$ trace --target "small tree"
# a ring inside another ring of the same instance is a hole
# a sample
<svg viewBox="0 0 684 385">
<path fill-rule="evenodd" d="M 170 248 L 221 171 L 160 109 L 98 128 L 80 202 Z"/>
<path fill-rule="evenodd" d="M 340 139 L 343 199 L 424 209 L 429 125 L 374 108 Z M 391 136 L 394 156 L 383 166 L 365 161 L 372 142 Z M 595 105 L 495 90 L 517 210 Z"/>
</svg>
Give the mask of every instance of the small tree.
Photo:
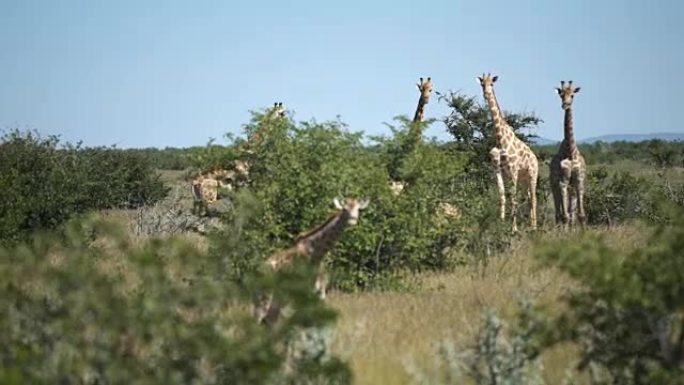
<svg viewBox="0 0 684 385">
<path fill-rule="evenodd" d="M 450 113 L 444 120 L 448 132 L 453 136 L 456 150 L 474 153 L 467 166 L 467 174 L 472 178 L 479 181 L 484 187 L 490 184 L 484 181 L 491 180 L 491 170 L 489 158 L 489 151 L 496 146 L 495 129 L 488 107 L 479 102 L 477 97 L 464 95 L 458 92 L 450 92 L 446 95 L 439 95 L 440 101 L 445 101 L 451 109 Z M 537 135 L 524 133 L 523 130 L 530 130 L 544 121 L 532 114 L 520 113 L 512 113 L 504 111 L 504 117 L 507 123 L 512 127 L 518 138 L 531 146 L 531 141 Z"/>
<path fill-rule="evenodd" d="M 653 163 L 659 168 L 672 168 L 677 162 L 677 151 L 674 145 L 669 142 L 661 140 L 655 140 L 655 139 L 648 142 L 647 147 Z"/>
</svg>

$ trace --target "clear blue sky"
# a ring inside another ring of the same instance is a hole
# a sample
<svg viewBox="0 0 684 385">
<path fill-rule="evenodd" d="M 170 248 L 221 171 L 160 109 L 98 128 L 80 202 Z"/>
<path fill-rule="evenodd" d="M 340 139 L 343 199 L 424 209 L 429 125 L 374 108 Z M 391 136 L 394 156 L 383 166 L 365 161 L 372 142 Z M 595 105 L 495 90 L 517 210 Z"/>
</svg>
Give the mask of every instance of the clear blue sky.
<svg viewBox="0 0 684 385">
<path fill-rule="evenodd" d="M 344 1 L 192 1 L 0 0 L 0 128 L 31 128 L 45 134 L 60 134 L 67 141 L 83 140 L 86 145 L 111 145 L 127 147 L 204 145 L 210 136 L 221 139 L 225 132 L 241 133 L 251 110 L 264 108 L 279 100 L 295 112 L 294 119 L 326 121 L 340 115 L 352 130 L 375 134 L 390 132 L 383 124 L 399 114 L 413 115 L 418 94 L 415 84 L 419 76 L 432 76 L 437 91 L 459 90 L 481 98 L 481 91 L 474 78 L 483 72 L 498 73 L 497 96 L 505 110 L 535 112 L 545 120 L 537 134 L 553 139 L 562 138 L 562 109 L 554 89 L 561 79 L 573 79 L 582 90 L 575 100 L 575 124 L 577 138 L 616 133 L 684 132 L 684 125 L 675 119 L 684 99 L 684 22 L 684 1 L 579 0 L 567 1 L 348 0 Z M 449 110 L 433 95 L 425 116 L 442 118 Z M 439 121 L 426 134 L 447 140 L 448 136 Z"/>
</svg>

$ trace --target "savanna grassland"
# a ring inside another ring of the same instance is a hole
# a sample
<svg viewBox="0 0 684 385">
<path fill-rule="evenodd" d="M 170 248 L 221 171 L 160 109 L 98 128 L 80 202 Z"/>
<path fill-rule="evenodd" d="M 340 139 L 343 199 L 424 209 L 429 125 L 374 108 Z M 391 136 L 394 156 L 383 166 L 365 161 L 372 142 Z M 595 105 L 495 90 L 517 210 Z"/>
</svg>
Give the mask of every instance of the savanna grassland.
<svg viewBox="0 0 684 385">
<path fill-rule="evenodd" d="M 18 130 L 4 135 L 0 147 L 0 185 L 7 197 L 0 205 L 0 289 L 1 313 L 0 383 L 37 383 L 426 384 L 625 384 L 681 384 L 684 357 L 684 145 L 670 142 L 606 143 L 579 146 L 589 165 L 586 199 L 587 228 L 564 230 L 556 226 L 546 167 L 557 146 L 532 147 L 540 157 L 539 230 L 529 230 L 525 194 L 521 194 L 520 231 L 512 234 L 509 222 L 498 219 L 496 189 L 487 159 L 494 138 L 492 123 L 482 105 L 463 95 L 453 93 L 447 101 L 454 112 L 443 122 L 413 122 L 398 116 L 389 136 L 365 138 L 338 121 L 319 123 L 267 119 L 259 112 L 245 128 L 245 138 L 262 132 L 249 153 L 237 151 L 244 140 L 184 149 L 147 149 L 83 148 Z M 365 197 L 371 202 L 326 258 L 331 291 L 324 303 L 311 290 L 313 271 L 305 261 L 272 276 L 261 271 L 264 258 L 290 245 L 298 235 L 329 217 L 334 198 Z M 202 171 L 233 167 L 237 158 L 250 163 L 249 181 L 218 190 L 220 199 L 196 213 L 189 182 Z M 272 330 L 255 324 L 249 310 L 254 292 L 272 289 L 294 309 L 293 316 Z M 444 124 L 454 139 L 443 143 L 415 135 L 431 124 Z M 506 114 L 520 138 L 540 121 L 535 116 Z M 396 179 L 406 183 L 400 195 L 388 187 Z M 447 215 L 443 204 L 456 208 Z"/>
</svg>

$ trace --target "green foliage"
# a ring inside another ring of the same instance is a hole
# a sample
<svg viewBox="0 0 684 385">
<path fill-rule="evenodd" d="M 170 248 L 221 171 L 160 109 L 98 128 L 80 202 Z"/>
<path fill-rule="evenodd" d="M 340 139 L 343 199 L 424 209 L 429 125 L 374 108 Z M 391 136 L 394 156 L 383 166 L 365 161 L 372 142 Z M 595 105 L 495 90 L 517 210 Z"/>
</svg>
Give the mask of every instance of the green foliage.
<svg viewBox="0 0 684 385">
<path fill-rule="evenodd" d="M 122 150 L 121 151 L 142 156 L 148 159 L 154 168 L 162 170 L 184 170 L 193 166 L 193 155 L 204 150 L 200 147 L 177 148 L 171 147 L 166 147 L 162 149 L 156 148 L 134 148 Z"/>
<path fill-rule="evenodd" d="M 660 140 L 652 140 L 648 142 L 647 148 L 653 163 L 657 168 L 669 168 L 675 166 L 675 164 L 682 164 L 682 159 L 678 159 L 679 155 L 677 151 L 677 145 L 671 142 Z"/>
<path fill-rule="evenodd" d="M 52 136 L 45 138 L 30 132 L 11 131 L 0 138 L 0 185 L 4 198 L 0 202 L 0 242 L 14 242 L 25 237 L 33 230 L 54 228 L 71 216 L 91 210 L 119 207 L 129 208 L 155 202 L 164 197 L 167 191 L 157 174 L 146 159 L 140 155 L 124 153 L 112 148 L 82 148 L 78 145 L 66 144 L 60 148 L 58 137 Z"/>
<path fill-rule="evenodd" d="M 248 159 L 251 165 L 249 187 L 233 193 L 231 198 L 235 209 L 227 214 L 226 220 L 241 230 L 237 233 L 224 234 L 220 250 L 228 268 L 238 279 L 244 272 L 255 268 L 265 256 L 291 244 L 297 235 L 325 221 L 332 211 L 332 200 L 336 197 L 365 197 L 371 200 L 369 208 L 363 211 L 358 225 L 349 229 L 330 255 L 333 285 L 341 288 L 376 287 L 404 269 L 415 270 L 442 267 L 447 263 L 443 249 L 453 241 L 453 223 L 436 214 L 439 201 L 449 196 L 452 186 L 450 181 L 462 172 L 463 159 L 439 148 L 436 144 L 419 144 L 400 170 L 411 182 L 411 187 L 399 196 L 392 195 L 388 185 L 390 180 L 385 163 L 397 141 L 378 139 L 380 143 L 371 149 L 363 145 L 361 134 L 348 132 L 342 122 L 302 123 L 297 126 L 286 120 L 267 121 L 255 114 L 252 124 L 246 127 L 247 132 L 261 129 L 264 134 L 253 145 L 253 152 Z"/>
<path fill-rule="evenodd" d="M 612 225 L 638 219 L 656 223 L 660 223 L 669 217 L 658 202 L 665 201 L 684 207 L 684 185 L 674 185 L 667 179 L 662 177 L 649 180 L 643 177 L 637 177 L 627 172 L 609 172 L 604 166 L 589 171 L 588 178 L 585 209 L 588 216 L 588 223 Z"/>
<path fill-rule="evenodd" d="M 610 165 L 617 164 L 626 160 L 640 162 L 644 164 L 655 165 L 656 167 L 665 168 L 684 165 L 684 142 L 678 141 L 655 140 L 636 142 L 617 141 L 608 143 L 599 141 L 591 144 L 585 143 L 579 144 L 580 150 L 588 164 L 606 164 Z M 545 154 L 548 153 L 554 154 L 557 152 L 558 144 L 552 145 L 536 146 L 537 153 Z"/>
<path fill-rule="evenodd" d="M 477 385 L 521 385 L 544 384 L 541 374 L 541 365 L 538 360 L 540 345 L 537 336 L 547 321 L 543 314 L 532 307 L 528 301 L 522 301 L 515 328 L 511 328 L 492 311 L 485 312 L 476 342 L 469 348 L 458 348 L 451 343 L 445 343 L 440 347 L 439 354 L 440 376 L 433 378 L 414 371 L 415 380 L 422 385 L 442 385 L 466 383 L 467 378 Z"/>
<path fill-rule="evenodd" d="M 197 147 L 193 148 L 189 155 L 190 163 L 194 168 L 202 171 L 206 171 L 221 168 L 230 168 L 231 162 L 235 157 L 234 151 L 233 147 L 215 144 L 215 139 L 211 138 L 204 147 Z"/>
<path fill-rule="evenodd" d="M 660 225 L 643 245 L 631 251 L 625 251 L 607 246 L 603 237 L 586 234 L 578 241 L 546 244 L 537 254 L 546 263 L 557 266 L 579 282 L 578 288 L 571 291 L 565 299 L 566 309 L 557 319 L 552 329 L 556 333 L 554 341 L 575 341 L 581 348 L 582 359 L 580 369 L 594 368 L 594 384 L 681 384 L 684 377 L 684 256 L 684 212 L 681 208 L 669 207 L 671 224 Z"/>
<path fill-rule="evenodd" d="M 496 146 L 495 129 L 488 107 L 478 101 L 479 97 L 467 96 L 457 92 L 451 92 L 447 95 L 440 95 L 440 100 L 444 100 L 451 109 L 450 113 L 444 120 L 447 131 L 453 136 L 456 148 L 474 153 L 467 166 L 467 172 L 474 178 L 483 181 L 483 187 L 490 185 L 493 173 L 490 166 L 489 151 Z M 543 121 L 534 115 L 525 113 L 514 113 L 503 111 L 504 118 L 516 134 L 518 138 L 529 145 L 536 135 L 526 134 L 523 130 L 530 130 Z"/>
<path fill-rule="evenodd" d="M 632 219 L 644 217 L 651 212 L 651 203 L 648 199 L 650 185 L 645 179 L 636 177 L 627 172 L 611 173 L 603 166 L 597 169 L 589 171 L 587 176 L 586 209 L 589 224 L 603 224 L 612 225 Z"/>
<path fill-rule="evenodd" d="M 84 221 L 70 222 L 63 233 L 38 235 L 31 242 L 9 249 L 0 249 L 0 361 L 0 383 L 28 384 L 79 383 L 212 384 L 270 384 L 309 383 L 316 379 L 338 384 L 349 383 L 350 375 L 345 365 L 334 358 L 323 361 L 310 358 L 298 361 L 287 376 L 283 376 L 282 368 L 288 354 L 287 346 L 303 327 L 324 327 L 334 319 L 334 313 L 324 307 L 309 285 L 313 273 L 304 266 L 269 278 L 282 299 L 293 306 L 294 316 L 271 331 L 256 324 L 247 310 L 246 302 L 252 297 L 219 274 L 215 261 L 181 238 L 152 239 L 145 242 L 133 242 L 126 236 L 124 228 L 94 217 Z"/>
<path fill-rule="evenodd" d="M 386 140 L 380 137 L 375 139 L 384 144 L 384 150 L 386 158 L 385 161 L 390 178 L 395 181 L 401 180 L 407 182 L 412 182 L 404 180 L 407 176 L 402 170 L 406 165 L 407 160 L 422 143 L 422 134 L 423 130 L 435 121 L 431 120 L 420 122 L 414 122 L 405 116 L 398 116 L 393 119 L 400 123 L 400 128 L 387 124 L 392 133 L 392 140 Z"/>
</svg>

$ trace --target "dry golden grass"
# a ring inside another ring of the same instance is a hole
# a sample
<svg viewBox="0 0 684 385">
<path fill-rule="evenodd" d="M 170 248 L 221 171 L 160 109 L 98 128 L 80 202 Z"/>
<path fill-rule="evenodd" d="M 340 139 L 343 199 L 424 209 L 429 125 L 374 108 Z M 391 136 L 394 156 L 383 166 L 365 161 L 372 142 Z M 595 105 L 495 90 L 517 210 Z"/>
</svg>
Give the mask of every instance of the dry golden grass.
<svg viewBox="0 0 684 385">
<path fill-rule="evenodd" d="M 411 377 L 407 372 L 407 365 L 414 365 L 428 372 L 436 367 L 435 355 L 438 344 L 444 341 L 450 341 L 462 346 L 470 344 L 478 330 L 483 312 L 488 309 L 495 309 L 502 318 L 510 320 L 516 309 L 517 300 L 525 297 L 534 299 L 536 303 L 546 305 L 552 310 L 559 309 L 559 299 L 574 283 L 556 269 L 539 267 L 533 258 L 534 242 L 528 239 L 520 241 L 506 254 L 493 259 L 489 266 L 479 271 L 465 267 L 451 273 L 429 274 L 420 277 L 421 288 L 412 293 L 367 293 L 355 294 L 331 293 L 330 304 L 340 312 L 332 352 L 349 362 L 354 372 L 356 384 L 411 384 Z M 551 384 L 560 383 L 577 354 L 571 345 L 548 350 L 542 357 L 545 380 Z M 645 237 L 643 228 L 636 226 L 626 226 L 609 231 L 595 228 L 592 232 L 606 233 L 610 244 L 629 249 Z M 545 239 L 558 239 L 568 235 L 557 232 L 544 234 Z"/>
<path fill-rule="evenodd" d="M 332 292 L 328 301 L 340 314 L 332 347 L 333 353 L 349 363 L 354 373 L 356 384 L 413 384 L 406 367 L 413 365 L 427 372 L 435 370 L 437 345 L 448 340 L 462 347 L 471 344 L 480 325 L 483 312 L 488 309 L 495 309 L 503 319 L 511 320 L 517 307 L 517 299 L 529 298 L 552 309 L 559 309 L 560 298 L 574 283 L 556 269 L 539 267 L 533 258 L 534 240 L 528 237 L 517 242 L 506 254 L 495 257 L 485 269 L 464 267 L 449 273 L 424 274 L 418 277 L 420 288 L 412 292 L 372 292 L 351 294 Z M 560 384 L 576 357 L 574 346 L 559 346 L 544 353 L 542 359 L 545 381 L 550 384 Z M 645 232 L 643 227 L 631 225 L 610 229 L 593 229 L 589 231 L 605 234 L 611 245 L 628 249 L 644 239 Z M 117 211 L 107 213 L 131 224 L 136 213 Z M 544 239 L 560 239 L 575 235 L 550 230 L 542 235 Z M 190 238 L 204 251 L 207 246 L 206 238 L 190 233 L 182 236 Z M 177 184 L 182 172 L 169 172 L 163 177 Z M 552 207 L 548 206 L 546 222 L 552 221 Z M 587 383 L 586 378 L 580 375 L 575 383 Z"/>
</svg>

